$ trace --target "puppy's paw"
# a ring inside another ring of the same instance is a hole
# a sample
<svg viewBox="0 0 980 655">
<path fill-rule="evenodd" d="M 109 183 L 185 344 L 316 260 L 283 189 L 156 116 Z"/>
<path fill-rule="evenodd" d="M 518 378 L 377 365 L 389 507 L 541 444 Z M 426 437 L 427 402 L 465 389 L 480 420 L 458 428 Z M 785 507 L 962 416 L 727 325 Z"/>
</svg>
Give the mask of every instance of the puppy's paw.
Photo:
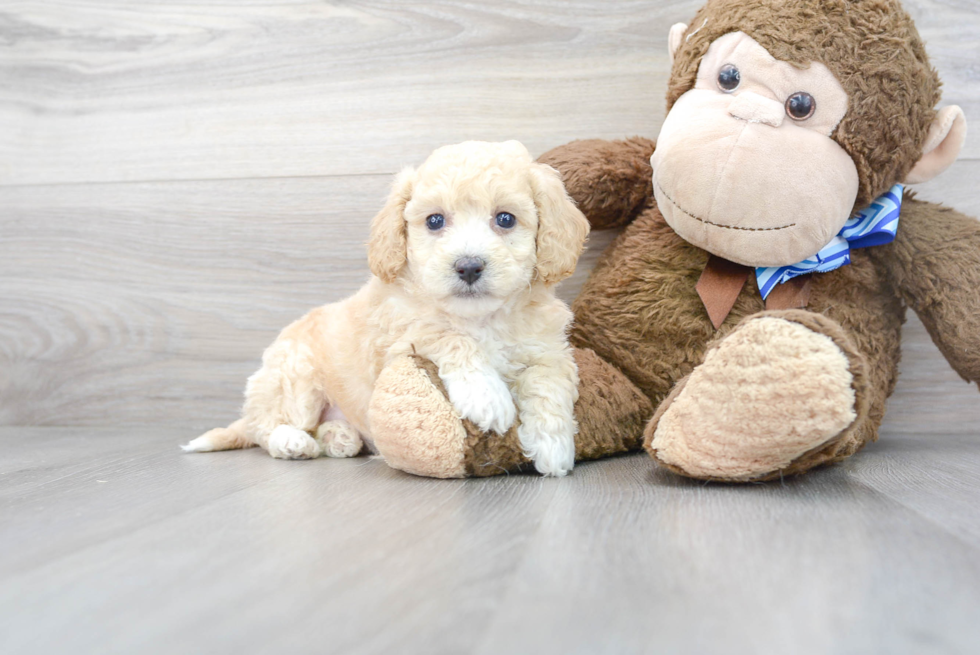
<svg viewBox="0 0 980 655">
<path fill-rule="evenodd" d="M 283 424 L 275 428 L 268 438 L 268 452 L 273 458 L 288 459 L 310 459 L 319 457 L 322 452 L 320 445 L 306 432 L 297 428 Z"/>
<path fill-rule="evenodd" d="M 363 446 L 363 442 L 358 432 L 351 424 L 344 420 L 331 420 L 323 423 L 317 428 L 316 439 L 322 445 L 324 454 L 329 457 L 340 458 L 354 457 L 360 452 Z"/>
<path fill-rule="evenodd" d="M 509 388 L 495 371 L 487 373 L 457 374 L 446 376 L 444 380 L 450 400 L 462 417 L 471 421 L 484 431 L 493 431 L 499 434 L 505 434 L 516 421 L 516 409 Z"/>
<path fill-rule="evenodd" d="M 558 430 L 552 433 L 543 432 L 535 428 L 533 423 L 529 424 L 522 423 L 518 430 L 518 436 L 526 455 L 532 460 L 537 471 L 545 476 L 562 477 L 573 469 L 575 460 L 574 428 L 570 430 Z"/>
</svg>

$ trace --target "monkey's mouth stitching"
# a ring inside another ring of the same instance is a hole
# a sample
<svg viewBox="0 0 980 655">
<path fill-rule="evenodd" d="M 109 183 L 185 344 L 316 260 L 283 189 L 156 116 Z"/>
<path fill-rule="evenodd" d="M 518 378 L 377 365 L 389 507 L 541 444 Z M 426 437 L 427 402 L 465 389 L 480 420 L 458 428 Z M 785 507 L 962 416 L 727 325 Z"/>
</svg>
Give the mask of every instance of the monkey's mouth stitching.
<svg viewBox="0 0 980 655">
<path fill-rule="evenodd" d="M 719 224 L 706 220 L 694 215 L 687 211 L 676 202 L 670 196 L 656 180 L 654 180 L 657 187 L 666 198 L 679 210 L 686 215 L 696 220 L 705 224 L 728 229 L 746 231 L 772 231 L 784 229 L 797 225 L 794 223 L 776 227 L 760 228 L 742 227 Z"/>
</svg>

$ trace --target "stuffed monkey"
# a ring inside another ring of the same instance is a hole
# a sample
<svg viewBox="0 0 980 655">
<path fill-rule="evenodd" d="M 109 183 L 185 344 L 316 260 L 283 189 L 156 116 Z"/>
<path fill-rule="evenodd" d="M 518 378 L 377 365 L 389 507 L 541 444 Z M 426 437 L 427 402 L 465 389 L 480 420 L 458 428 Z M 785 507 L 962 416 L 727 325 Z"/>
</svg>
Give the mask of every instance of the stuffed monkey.
<svg viewBox="0 0 980 655">
<path fill-rule="evenodd" d="M 773 479 L 844 459 L 875 438 L 897 378 L 901 327 L 908 306 L 916 312 L 950 365 L 968 382 L 980 380 L 980 222 L 944 207 L 919 201 L 901 185 L 929 180 L 953 163 L 965 139 L 966 121 L 958 106 L 937 110 L 940 83 L 910 17 L 896 0 L 709 0 L 689 25 L 674 25 L 669 38 L 672 67 L 667 96 L 668 113 L 656 144 L 648 139 L 572 142 L 540 158 L 561 172 L 567 188 L 595 229 L 627 226 L 599 261 L 574 305 L 573 344 L 580 348 L 579 455 L 583 458 L 616 454 L 643 444 L 657 462 L 686 477 L 737 482 Z M 455 417 L 430 366 L 413 360 L 396 362 L 380 378 L 371 418 L 377 446 L 394 467 L 430 476 L 450 459 L 454 476 L 483 475 L 519 468 L 525 460 L 514 435 L 478 434 Z M 419 429 L 446 434 L 440 451 L 417 447 Z"/>
</svg>

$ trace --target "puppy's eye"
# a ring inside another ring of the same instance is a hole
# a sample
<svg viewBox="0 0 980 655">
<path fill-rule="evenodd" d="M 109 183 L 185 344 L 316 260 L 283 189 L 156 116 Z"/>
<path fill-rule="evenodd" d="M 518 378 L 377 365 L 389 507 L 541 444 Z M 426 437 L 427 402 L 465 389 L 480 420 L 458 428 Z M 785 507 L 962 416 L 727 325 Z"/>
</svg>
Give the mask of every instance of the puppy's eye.
<svg viewBox="0 0 980 655">
<path fill-rule="evenodd" d="M 434 231 L 440 230 L 444 227 L 445 223 L 445 219 L 443 215 L 439 214 L 431 214 L 426 219 L 426 225 L 429 230 Z"/>
<path fill-rule="evenodd" d="M 720 89 L 726 93 L 734 91 L 740 85 L 740 73 L 738 68 L 731 64 L 726 64 L 719 72 L 717 82 Z"/>
<path fill-rule="evenodd" d="M 497 226 L 504 229 L 511 229 L 516 223 L 516 219 L 513 214 L 506 212 L 501 212 L 496 214 L 495 221 Z"/>
</svg>

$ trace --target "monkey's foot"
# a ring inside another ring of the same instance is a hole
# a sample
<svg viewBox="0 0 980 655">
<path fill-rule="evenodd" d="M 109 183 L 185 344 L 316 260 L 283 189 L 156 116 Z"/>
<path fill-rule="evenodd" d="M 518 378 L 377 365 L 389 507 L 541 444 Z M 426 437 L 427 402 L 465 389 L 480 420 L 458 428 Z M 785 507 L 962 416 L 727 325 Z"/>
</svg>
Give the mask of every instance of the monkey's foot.
<svg viewBox="0 0 980 655">
<path fill-rule="evenodd" d="M 694 478 L 739 482 L 777 478 L 842 458 L 857 448 L 842 447 L 842 442 L 849 442 L 867 412 L 864 358 L 857 352 L 841 326 L 825 316 L 800 310 L 761 313 L 750 317 L 708 351 L 702 364 L 675 386 L 646 428 L 645 447 L 656 460 L 677 473 Z"/>
<path fill-rule="evenodd" d="M 390 466 L 417 475 L 442 478 L 481 477 L 522 470 L 533 471 L 533 466 L 523 452 L 517 433 L 518 422 L 503 435 L 482 431 L 470 421 L 461 419 L 451 403 L 434 364 L 423 357 L 405 356 L 392 361 L 381 373 L 376 382 L 369 411 L 369 417 L 374 445 Z M 575 438 L 576 461 L 593 459 L 638 449 L 642 442 L 643 426 L 652 413 L 652 404 L 622 373 L 602 360 L 591 350 L 575 349 L 575 358 L 580 373 L 579 399 L 575 406 L 575 415 L 580 429 Z"/>
<path fill-rule="evenodd" d="M 502 473 L 517 469 L 529 461 L 523 454 L 517 438 L 516 424 L 503 436 L 491 432 L 485 433 L 469 420 L 461 419 L 449 399 L 436 367 L 430 360 L 416 356 L 405 356 L 396 359 L 386 366 L 376 382 L 369 410 L 369 418 L 374 446 L 390 466 L 416 475 L 440 478 L 459 478 Z"/>
</svg>

